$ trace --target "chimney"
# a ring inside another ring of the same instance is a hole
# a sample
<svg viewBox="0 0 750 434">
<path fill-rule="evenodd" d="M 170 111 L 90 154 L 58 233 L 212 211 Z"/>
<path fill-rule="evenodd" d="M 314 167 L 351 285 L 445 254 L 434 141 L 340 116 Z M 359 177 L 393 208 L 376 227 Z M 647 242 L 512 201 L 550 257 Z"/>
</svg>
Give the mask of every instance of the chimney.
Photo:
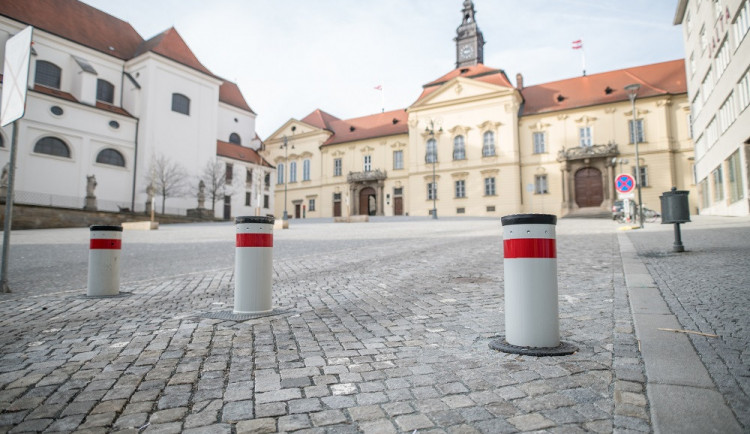
<svg viewBox="0 0 750 434">
<path fill-rule="evenodd" d="M 516 80 L 517 84 L 516 87 L 520 90 L 522 90 L 524 86 L 523 85 L 523 77 L 521 73 L 517 73 L 516 76 Z"/>
</svg>

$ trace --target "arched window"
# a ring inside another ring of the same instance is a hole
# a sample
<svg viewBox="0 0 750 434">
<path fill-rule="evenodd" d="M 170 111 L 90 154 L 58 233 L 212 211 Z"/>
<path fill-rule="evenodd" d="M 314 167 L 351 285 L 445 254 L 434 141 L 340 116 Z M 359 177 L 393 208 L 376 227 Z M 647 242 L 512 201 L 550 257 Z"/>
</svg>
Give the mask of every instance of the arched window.
<svg viewBox="0 0 750 434">
<path fill-rule="evenodd" d="M 462 160 L 466 158 L 465 151 L 465 145 L 463 136 L 459 135 L 454 138 L 454 142 L 453 159 L 456 160 Z"/>
<path fill-rule="evenodd" d="M 486 131 L 483 136 L 483 157 L 495 156 L 495 134 L 491 131 Z"/>
<path fill-rule="evenodd" d="M 238 133 L 231 133 L 229 137 L 229 142 L 235 144 L 241 145 L 241 139 Z"/>
<path fill-rule="evenodd" d="M 173 111 L 187 115 L 189 115 L 190 109 L 190 99 L 184 95 L 177 93 L 172 93 L 172 111 Z"/>
<path fill-rule="evenodd" d="M 122 167 L 125 167 L 125 160 L 122 154 L 116 150 L 108 148 L 99 152 L 96 159 L 97 163 L 105 164 Z"/>
<path fill-rule="evenodd" d="M 97 95 L 96 100 L 106 102 L 112 104 L 114 101 L 114 85 L 106 80 L 98 79 L 97 82 Z"/>
<path fill-rule="evenodd" d="M 0 136 L 0 147 L 5 147 L 4 142 L 3 136 L 1 134 Z"/>
<path fill-rule="evenodd" d="M 60 89 L 61 77 L 61 69 L 54 64 L 43 60 L 37 60 L 36 64 L 35 83 L 36 84 L 42 85 L 53 88 Z"/>
<path fill-rule="evenodd" d="M 45 154 L 62 157 L 70 158 L 70 151 L 67 145 L 61 140 L 57 138 L 48 136 L 43 138 L 36 142 L 34 149 L 35 153 Z"/>
<path fill-rule="evenodd" d="M 437 162 L 437 144 L 435 139 L 432 138 L 427 141 L 426 150 L 426 154 L 425 159 L 426 163 L 432 163 Z"/>
<path fill-rule="evenodd" d="M 285 172 L 284 171 L 285 168 L 283 163 L 281 163 L 277 165 L 277 184 L 284 184 L 284 176 Z"/>
</svg>

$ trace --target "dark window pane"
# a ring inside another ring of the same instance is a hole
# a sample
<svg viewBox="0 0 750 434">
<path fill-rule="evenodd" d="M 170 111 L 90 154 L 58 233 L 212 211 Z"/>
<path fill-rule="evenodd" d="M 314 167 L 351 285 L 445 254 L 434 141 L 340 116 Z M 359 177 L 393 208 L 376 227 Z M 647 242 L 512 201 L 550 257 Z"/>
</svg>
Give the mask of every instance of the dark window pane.
<svg viewBox="0 0 750 434">
<path fill-rule="evenodd" d="M 190 104 L 190 100 L 185 96 L 181 94 L 175 93 L 172 96 L 172 111 L 173 111 L 187 115 L 189 115 Z"/>
<path fill-rule="evenodd" d="M 61 69 L 57 66 L 49 62 L 41 60 L 36 61 L 35 83 L 41 85 L 58 89 L 60 88 L 61 76 Z"/>
<path fill-rule="evenodd" d="M 114 85 L 104 80 L 99 79 L 97 82 L 97 100 L 106 102 L 112 104 L 114 101 Z"/>
<path fill-rule="evenodd" d="M 241 145 L 241 141 L 240 136 L 236 133 L 231 133 L 229 137 L 229 142 L 235 144 Z"/>
<path fill-rule="evenodd" d="M 125 167 L 125 160 L 122 154 L 114 149 L 103 149 L 97 156 L 96 161 L 97 163 L 106 164 L 122 167 Z"/>
<path fill-rule="evenodd" d="M 61 140 L 57 138 L 53 137 L 44 137 L 35 144 L 34 151 L 36 153 L 46 154 L 61 157 L 70 158 L 70 151 L 67 145 Z"/>
</svg>

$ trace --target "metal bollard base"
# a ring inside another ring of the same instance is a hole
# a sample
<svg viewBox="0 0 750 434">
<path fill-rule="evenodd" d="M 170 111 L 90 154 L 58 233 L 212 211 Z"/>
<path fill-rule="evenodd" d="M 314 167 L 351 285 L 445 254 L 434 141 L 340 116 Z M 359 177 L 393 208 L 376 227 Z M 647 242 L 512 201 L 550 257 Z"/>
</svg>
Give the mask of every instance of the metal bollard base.
<svg viewBox="0 0 750 434">
<path fill-rule="evenodd" d="M 489 347 L 494 350 L 507 353 L 508 353 L 541 357 L 546 356 L 563 356 L 572 354 L 578 351 L 578 347 L 570 343 L 561 341 L 559 345 L 555 347 L 551 347 L 547 348 L 543 347 L 528 347 L 512 345 L 507 342 L 504 335 L 502 335 L 496 340 L 490 342 Z"/>
</svg>

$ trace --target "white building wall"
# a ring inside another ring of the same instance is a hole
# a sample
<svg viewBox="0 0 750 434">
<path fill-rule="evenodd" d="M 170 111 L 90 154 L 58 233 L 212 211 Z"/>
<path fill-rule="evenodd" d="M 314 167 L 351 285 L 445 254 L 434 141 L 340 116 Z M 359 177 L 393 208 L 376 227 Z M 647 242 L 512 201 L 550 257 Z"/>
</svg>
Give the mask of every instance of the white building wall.
<svg viewBox="0 0 750 434">
<path fill-rule="evenodd" d="M 141 117 L 138 138 L 138 153 L 139 173 L 136 178 L 136 210 L 145 205 L 149 173 L 152 163 L 152 159 L 161 154 L 182 166 L 186 174 L 185 183 L 187 187 L 185 193 L 179 197 L 167 198 L 166 207 L 176 213 L 184 214 L 186 210 L 197 207 L 197 190 L 198 178 L 207 161 L 213 159 L 216 155 L 219 80 L 157 56 L 147 53 L 126 66 L 126 70 L 134 76 L 142 88 L 137 92 L 129 92 L 128 105 L 137 103 L 134 109 Z M 178 93 L 190 98 L 190 110 L 188 115 L 172 111 L 172 93 Z M 131 97 L 140 92 L 140 98 Z"/>
<path fill-rule="evenodd" d="M 225 142 L 229 142 L 229 136 L 233 133 L 237 133 L 240 137 L 242 146 L 251 148 L 257 151 L 260 146 L 260 142 L 255 139 L 255 120 L 256 116 L 253 114 L 224 103 L 219 103 L 218 116 L 218 134 L 217 139 Z"/>
<path fill-rule="evenodd" d="M 15 190 L 18 195 L 28 194 L 57 196 L 82 199 L 86 194 L 86 175 L 96 175 L 97 185 L 95 194 L 99 200 L 111 202 L 108 209 L 117 210 L 115 204 L 130 208 L 136 119 L 92 108 L 79 103 L 69 102 L 30 91 L 27 97 L 27 107 L 24 118 L 18 121 L 17 168 L 15 180 Z M 57 137 L 67 144 L 72 158 L 64 158 L 34 152 L 34 147 L 38 140 L 47 136 Z M 98 153 L 105 148 L 115 149 L 124 156 L 125 168 L 96 163 Z M 0 165 L 4 166 L 9 160 L 12 124 L 3 129 L 4 148 L 0 148 Z M 54 105 L 63 109 L 63 114 L 58 116 L 49 111 Z M 120 128 L 113 128 L 108 124 L 115 119 Z"/>
<path fill-rule="evenodd" d="M 685 6 L 685 13 L 677 22 L 682 25 L 685 48 L 689 101 L 694 102 L 698 97 L 701 103 L 692 105 L 692 129 L 695 146 L 695 176 L 698 183 L 707 178 L 710 196 L 707 207 L 701 206 L 701 214 L 728 215 L 750 215 L 748 160 L 745 143 L 750 137 L 750 107 L 739 107 L 738 83 L 750 67 L 750 31 L 739 41 L 734 31 L 734 24 L 742 7 L 746 7 L 748 0 L 723 0 L 719 2 L 721 14 L 717 14 L 713 1 L 682 0 L 677 7 Z M 708 141 L 708 126 L 714 118 L 718 125 L 719 109 L 733 92 L 737 116 L 729 128 L 723 133 L 719 128 L 716 141 Z M 727 159 L 738 150 L 741 157 L 743 197 L 736 202 L 731 202 Z M 717 74 L 717 53 L 722 43 L 726 43 L 730 58 L 729 63 L 723 73 Z M 717 199 L 714 194 L 712 174 L 718 167 L 722 167 L 724 199 Z M 710 93 L 701 84 L 711 70 Z M 707 42 L 707 49 L 702 48 L 702 31 Z"/>
</svg>

